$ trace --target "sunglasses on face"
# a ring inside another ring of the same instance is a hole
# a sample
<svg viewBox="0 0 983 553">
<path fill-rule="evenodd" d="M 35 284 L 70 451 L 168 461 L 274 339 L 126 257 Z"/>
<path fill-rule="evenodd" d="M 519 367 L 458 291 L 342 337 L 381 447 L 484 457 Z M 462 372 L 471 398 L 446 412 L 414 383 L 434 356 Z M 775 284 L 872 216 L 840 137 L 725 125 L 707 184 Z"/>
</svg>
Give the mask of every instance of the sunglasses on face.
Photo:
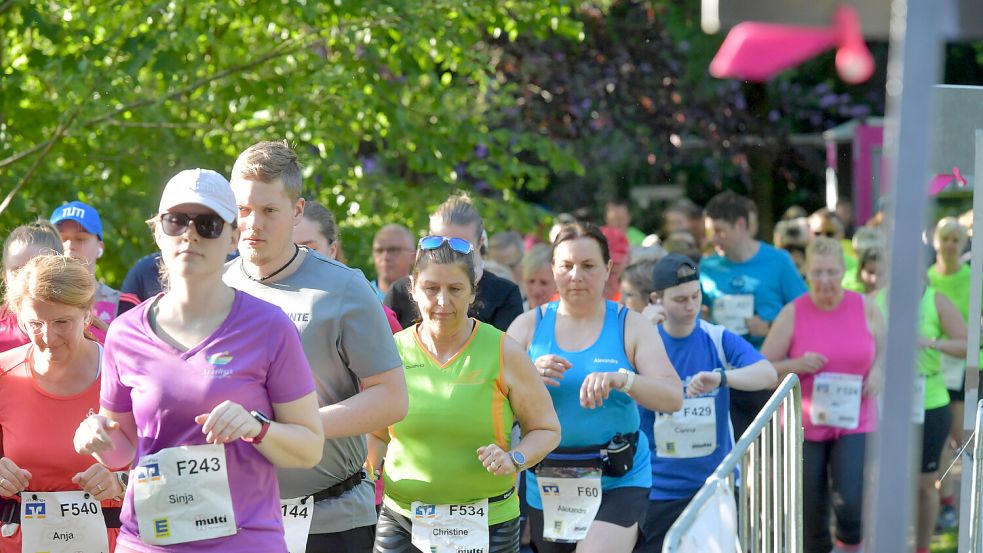
<svg viewBox="0 0 983 553">
<path fill-rule="evenodd" d="M 446 242 L 454 252 L 465 255 L 470 254 L 473 250 L 473 246 L 469 241 L 459 238 L 431 235 L 420 239 L 418 246 L 420 250 L 432 250 L 440 248 Z"/>
<path fill-rule="evenodd" d="M 165 235 L 172 236 L 181 236 L 186 232 L 190 224 L 193 222 L 198 235 L 203 238 L 208 239 L 214 239 L 220 237 L 224 229 L 225 222 L 219 215 L 213 214 L 199 214 L 194 216 L 183 213 L 168 212 L 160 215 L 161 227 Z"/>
</svg>

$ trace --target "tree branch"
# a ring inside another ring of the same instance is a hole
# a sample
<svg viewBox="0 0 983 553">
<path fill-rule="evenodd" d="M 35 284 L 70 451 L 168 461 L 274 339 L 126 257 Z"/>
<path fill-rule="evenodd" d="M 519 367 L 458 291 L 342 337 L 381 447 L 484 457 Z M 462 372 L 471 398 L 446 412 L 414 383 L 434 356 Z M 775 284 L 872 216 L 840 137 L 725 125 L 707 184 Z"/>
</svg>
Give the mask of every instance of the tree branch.
<svg viewBox="0 0 983 553">
<path fill-rule="evenodd" d="M 87 121 L 81 126 L 90 127 L 112 119 L 116 116 L 127 111 L 159 103 L 166 100 L 173 100 L 191 94 L 196 90 L 213 82 L 223 79 L 227 76 L 245 71 L 300 48 L 289 41 L 285 41 L 282 45 L 266 54 L 247 63 L 225 69 L 205 78 L 199 80 L 182 89 L 159 98 L 154 98 L 137 101 L 118 108 L 102 116 Z"/>
<path fill-rule="evenodd" d="M 38 144 L 28 149 L 13 155 L 0 161 L 0 169 L 17 162 L 24 158 L 33 154 L 45 148 L 52 142 L 49 140 Z"/>
<path fill-rule="evenodd" d="M 2 214 L 10 204 L 13 198 L 30 180 L 37 169 L 53 148 L 60 140 L 80 112 L 76 109 L 67 120 L 60 124 L 53 137 L 47 141 L 46 145 L 41 155 L 37 158 L 29 169 L 21 179 L 7 195 L 0 205 L 0 214 Z"/>
</svg>

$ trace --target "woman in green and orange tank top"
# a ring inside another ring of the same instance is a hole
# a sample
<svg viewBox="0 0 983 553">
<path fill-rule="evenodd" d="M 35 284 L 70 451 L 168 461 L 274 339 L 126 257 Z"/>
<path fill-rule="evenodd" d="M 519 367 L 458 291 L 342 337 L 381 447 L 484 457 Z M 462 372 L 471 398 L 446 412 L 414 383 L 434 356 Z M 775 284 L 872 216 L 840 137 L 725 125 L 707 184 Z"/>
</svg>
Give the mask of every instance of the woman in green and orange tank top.
<svg viewBox="0 0 983 553">
<path fill-rule="evenodd" d="M 466 316 L 474 297 L 475 279 L 473 245 L 463 239 L 429 236 L 421 239 L 411 276 L 412 296 L 419 308 L 422 321 L 394 336 L 404 364 L 410 405 L 406 419 L 370 436 L 371 450 L 386 449 L 385 492 L 373 550 L 380 553 L 443 550 L 480 550 L 495 552 L 519 552 L 519 510 L 515 487 L 517 472 L 538 462 L 559 443 L 560 425 L 546 389 L 522 348 L 498 329 Z M 516 418 L 522 429 L 522 443 L 511 444 L 511 427 Z"/>
</svg>

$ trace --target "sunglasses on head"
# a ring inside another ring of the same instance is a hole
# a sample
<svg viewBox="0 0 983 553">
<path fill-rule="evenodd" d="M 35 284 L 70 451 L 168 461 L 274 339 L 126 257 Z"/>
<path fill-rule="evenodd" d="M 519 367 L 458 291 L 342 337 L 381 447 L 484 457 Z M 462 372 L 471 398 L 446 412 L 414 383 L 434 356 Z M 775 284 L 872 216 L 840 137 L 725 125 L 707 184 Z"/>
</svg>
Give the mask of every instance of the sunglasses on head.
<svg viewBox="0 0 983 553">
<path fill-rule="evenodd" d="M 432 250 L 440 248 L 446 242 L 454 252 L 466 255 L 473 251 L 473 246 L 469 241 L 459 238 L 432 235 L 421 238 L 418 244 L 419 249 L 424 250 Z"/>
<path fill-rule="evenodd" d="M 201 237 L 207 239 L 214 239 L 220 237 L 224 229 L 225 222 L 218 214 L 199 214 L 194 216 L 183 213 L 168 212 L 160 214 L 161 228 L 164 233 L 169 236 L 182 236 L 193 221 L 197 234 Z"/>
</svg>

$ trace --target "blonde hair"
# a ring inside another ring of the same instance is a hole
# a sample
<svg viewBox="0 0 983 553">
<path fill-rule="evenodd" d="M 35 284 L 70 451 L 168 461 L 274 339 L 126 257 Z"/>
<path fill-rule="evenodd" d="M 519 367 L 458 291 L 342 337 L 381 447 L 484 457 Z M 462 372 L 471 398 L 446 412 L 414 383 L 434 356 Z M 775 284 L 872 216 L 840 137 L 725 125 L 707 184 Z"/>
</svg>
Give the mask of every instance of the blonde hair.
<svg viewBox="0 0 983 553">
<path fill-rule="evenodd" d="M 934 236 L 934 245 L 937 250 L 942 239 L 947 236 L 955 235 L 958 237 L 962 250 L 968 241 L 968 230 L 956 217 L 943 217 L 936 225 Z"/>
<path fill-rule="evenodd" d="M 835 257 L 841 265 L 844 265 L 842 245 L 836 239 L 824 236 L 818 236 L 810 243 L 806 249 L 806 261 L 807 266 L 815 256 L 822 255 Z"/>
<path fill-rule="evenodd" d="M 97 284 L 94 277 L 82 262 L 65 255 L 42 255 L 34 258 L 16 272 L 7 289 L 7 302 L 15 314 L 19 312 L 25 300 L 30 299 L 56 303 L 78 308 L 84 312 L 88 318 L 93 306 L 97 289 Z M 85 338 L 94 339 L 87 328 L 84 332 Z"/>
<path fill-rule="evenodd" d="M 278 180 L 283 183 L 284 189 L 291 200 L 295 202 L 301 197 L 302 189 L 302 180 L 301 167 L 296 153 L 285 140 L 281 141 L 265 141 L 254 144 L 241 153 L 236 160 L 232 172 L 232 177 L 240 177 L 252 180 L 258 180 L 267 184 L 273 184 Z"/>
</svg>

